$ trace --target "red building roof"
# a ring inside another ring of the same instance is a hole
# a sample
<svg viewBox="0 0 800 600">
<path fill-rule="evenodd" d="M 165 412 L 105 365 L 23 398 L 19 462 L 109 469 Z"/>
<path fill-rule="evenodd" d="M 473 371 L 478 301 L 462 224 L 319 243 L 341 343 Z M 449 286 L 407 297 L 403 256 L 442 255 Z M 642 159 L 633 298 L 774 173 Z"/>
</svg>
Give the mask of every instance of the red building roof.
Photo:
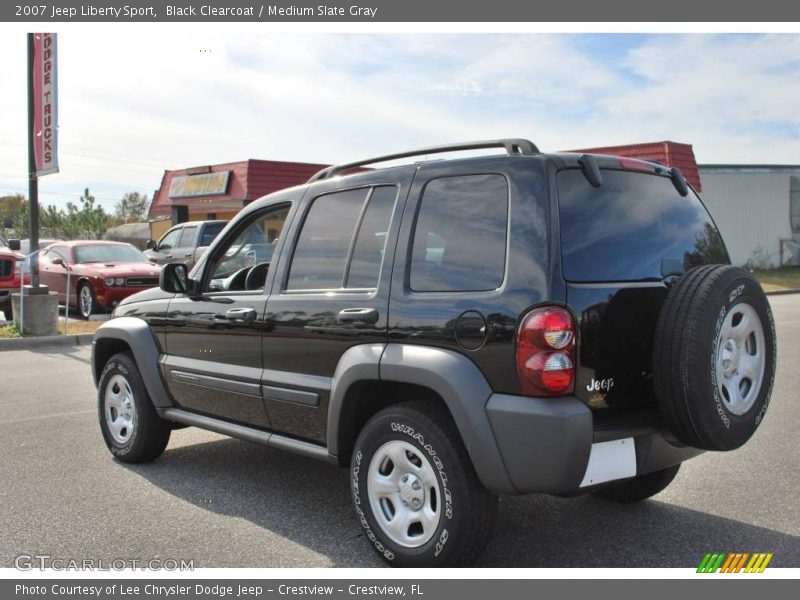
<svg viewBox="0 0 800 600">
<path fill-rule="evenodd" d="M 199 169 L 183 169 L 164 172 L 161 184 L 154 197 L 149 214 L 153 217 L 170 214 L 170 205 L 180 204 L 189 206 L 189 214 L 206 213 L 212 208 L 219 210 L 231 210 L 234 206 L 240 208 L 246 203 L 276 191 L 304 183 L 314 174 L 329 165 L 249 159 L 245 161 L 221 164 Z M 226 193 L 188 198 L 169 198 L 169 191 L 173 178 L 200 172 L 216 173 L 230 171 Z"/>
<path fill-rule="evenodd" d="M 570 152 L 583 152 L 599 154 L 607 154 L 655 162 L 667 167 L 676 167 L 680 169 L 686 179 L 698 192 L 702 191 L 701 183 L 692 145 L 668 141 L 592 148 L 576 150 Z"/>
</svg>

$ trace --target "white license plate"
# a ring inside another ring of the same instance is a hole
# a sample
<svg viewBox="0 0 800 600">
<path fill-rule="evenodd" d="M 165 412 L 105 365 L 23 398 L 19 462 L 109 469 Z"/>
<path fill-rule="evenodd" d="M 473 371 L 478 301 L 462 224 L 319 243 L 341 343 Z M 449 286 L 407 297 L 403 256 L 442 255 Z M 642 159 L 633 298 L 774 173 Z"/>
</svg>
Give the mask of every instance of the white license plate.
<svg viewBox="0 0 800 600">
<path fill-rule="evenodd" d="M 634 439 L 629 437 L 624 439 L 592 444 L 591 451 L 586 471 L 580 487 L 585 487 L 619 479 L 629 478 L 636 475 L 636 457 Z"/>
</svg>

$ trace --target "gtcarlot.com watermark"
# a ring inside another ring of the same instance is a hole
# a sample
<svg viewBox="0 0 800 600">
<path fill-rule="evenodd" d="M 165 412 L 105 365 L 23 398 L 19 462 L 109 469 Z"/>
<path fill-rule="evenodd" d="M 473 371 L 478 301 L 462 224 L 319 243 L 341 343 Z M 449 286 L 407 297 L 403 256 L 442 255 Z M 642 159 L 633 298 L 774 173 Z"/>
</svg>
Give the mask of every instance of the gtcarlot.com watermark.
<svg viewBox="0 0 800 600">
<path fill-rule="evenodd" d="M 114 558 L 110 559 L 57 557 L 45 554 L 21 554 L 15 557 L 14 564 L 15 568 L 22 571 L 41 570 L 70 571 L 116 571 L 133 570 L 194 571 L 194 560 L 168 558 L 140 559 Z"/>
</svg>

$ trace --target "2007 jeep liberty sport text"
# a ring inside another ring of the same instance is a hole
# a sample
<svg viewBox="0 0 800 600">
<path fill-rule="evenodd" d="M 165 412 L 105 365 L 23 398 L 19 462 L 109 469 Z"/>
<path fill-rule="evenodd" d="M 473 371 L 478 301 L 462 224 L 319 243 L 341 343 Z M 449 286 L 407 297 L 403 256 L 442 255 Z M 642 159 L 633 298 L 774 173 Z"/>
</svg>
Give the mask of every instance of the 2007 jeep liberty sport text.
<svg viewBox="0 0 800 600">
<path fill-rule="evenodd" d="M 543 154 L 528 140 L 514 138 L 431 148 L 326 168 L 304 185 L 270 194 L 241 210 L 190 272 L 181 263 L 164 266 L 159 287 L 127 298 L 95 335 L 92 360 L 102 435 L 111 452 L 122 462 L 147 462 L 162 455 L 174 427 L 195 426 L 349 467 L 355 512 L 368 544 L 391 564 L 407 566 L 460 565 L 474 561 L 490 538 L 497 513 L 497 495 L 590 493 L 617 502 L 642 501 L 667 487 L 683 462 L 706 450 L 729 451 L 747 442 L 762 420 L 769 402 L 776 362 L 775 330 L 769 306 L 759 284 L 746 271 L 732 266 L 716 225 L 679 170 L 641 161 L 589 154 Z M 360 167 L 413 156 L 494 147 L 506 153 L 372 169 Z"/>
</svg>

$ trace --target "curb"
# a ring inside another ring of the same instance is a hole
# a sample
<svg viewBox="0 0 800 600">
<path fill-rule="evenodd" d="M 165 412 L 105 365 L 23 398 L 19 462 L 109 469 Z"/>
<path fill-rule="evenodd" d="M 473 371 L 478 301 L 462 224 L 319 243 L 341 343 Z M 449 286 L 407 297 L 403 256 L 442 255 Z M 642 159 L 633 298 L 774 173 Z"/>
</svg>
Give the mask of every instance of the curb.
<svg viewBox="0 0 800 600">
<path fill-rule="evenodd" d="M 0 352 L 5 351 L 23 350 L 36 349 L 46 347 L 65 347 L 91 345 L 94 336 L 93 332 L 86 334 L 64 335 L 21 338 L 0 339 Z"/>
<path fill-rule="evenodd" d="M 779 290 L 767 292 L 764 293 L 769 296 L 772 295 L 782 295 L 795 294 L 800 293 L 800 289 L 787 289 L 783 290 Z"/>
</svg>

